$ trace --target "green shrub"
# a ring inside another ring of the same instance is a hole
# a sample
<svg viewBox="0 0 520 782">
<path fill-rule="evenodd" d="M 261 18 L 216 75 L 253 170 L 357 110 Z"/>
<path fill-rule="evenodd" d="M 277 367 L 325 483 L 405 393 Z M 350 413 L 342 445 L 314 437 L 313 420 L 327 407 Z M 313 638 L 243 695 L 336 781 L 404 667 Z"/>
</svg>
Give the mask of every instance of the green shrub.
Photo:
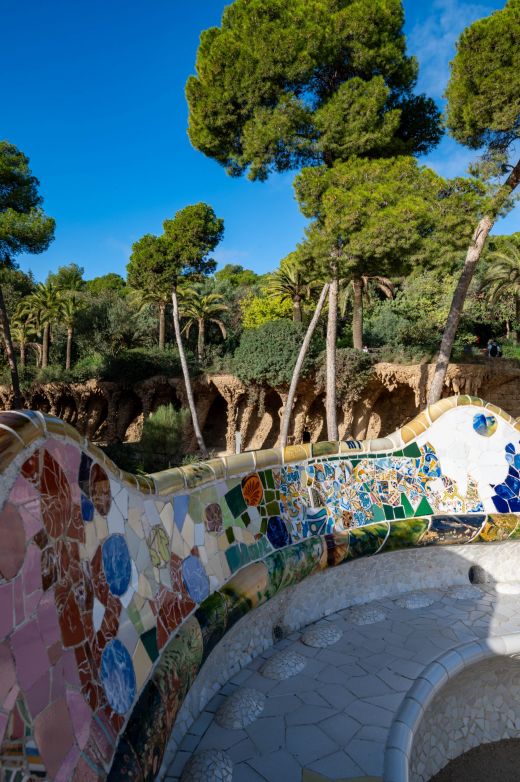
<svg viewBox="0 0 520 782">
<path fill-rule="evenodd" d="M 244 330 L 234 357 L 234 369 L 239 378 L 246 382 L 256 382 L 276 386 L 290 383 L 294 366 L 306 331 L 305 325 L 286 320 L 270 321 L 257 328 Z M 303 367 L 302 376 L 308 374 L 316 365 L 316 359 L 323 346 L 323 339 L 315 333 Z"/>
<path fill-rule="evenodd" d="M 105 360 L 103 356 L 97 353 L 93 353 L 82 358 L 75 363 L 71 370 L 71 374 L 75 382 L 85 382 L 91 379 L 99 379 L 102 377 Z"/>
<path fill-rule="evenodd" d="M 112 444 L 103 448 L 108 456 L 121 468 L 132 472 L 143 473 L 155 472 L 184 464 L 189 439 L 191 435 L 191 421 L 189 409 L 177 410 L 171 405 L 158 407 L 156 411 L 144 420 L 141 440 L 136 443 L 122 443 Z"/>
<path fill-rule="evenodd" d="M 371 354 L 351 348 L 341 348 L 336 350 L 336 386 L 339 403 L 347 402 L 352 403 L 359 398 L 371 377 L 374 359 Z M 319 391 L 326 386 L 326 353 L 322 352 L 319 361 L 320 365 L 316 377 L 316 386 Z"/>
<path fill-rule="evenodd" d="M 156 348 L 137 348 L 123 351 L 114 356 L 106 356 L 100 374 L 100 379 L 131 385 L 135 383 L 157 375 L 165 375 L 169 377 L 180 377 L 182 373 L 179 356 L 177 350 L 160 350 Z M 191 354 L 186 354 L 191 373 L 195 374 L 198 370 L 195 360 Z"/>
</svg>

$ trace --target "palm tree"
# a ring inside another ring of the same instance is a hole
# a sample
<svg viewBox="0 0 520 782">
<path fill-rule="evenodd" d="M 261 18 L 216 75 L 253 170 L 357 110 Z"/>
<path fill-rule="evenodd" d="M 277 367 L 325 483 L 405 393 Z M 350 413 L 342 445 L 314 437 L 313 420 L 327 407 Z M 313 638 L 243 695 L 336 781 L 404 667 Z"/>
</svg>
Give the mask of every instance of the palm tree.
<svg viewBox="0 0 520 782">
<path fill-rule="evenodd" d="M 505 251 L 496 251 L 489 254 L 490 259 L 494 262 L 493 266 L 485 273 L 480 288 L 488 300 L 492 304 L 509 295 L 513 295 L 515 304 L 515 341 L 518 345 L 520 341 L 520 249 L 511 243 L 507 244 Z"/>
<path fill-rule="evenodd" d="M 29 316 L 25 318 L 15 314 L 11 321 L 11 333 L 13 341 L 18 347 L 20 352 L 20 365 L 22 368 L 26 366 L 26 351 L 28 346 L 35 346 L 31 339 L 37 336 L 38 332 L 37 325 L 33 316 Z"/>
<path fill-rule="evenodd" d="M 292 301 L 293 309 L 293 322 L 302 322 L 302 303 L 309 298 L 312 290 L 317 284 L 316 277 L 311 274 L 296 258 L 294 253 L 292 253 L 280 263 L 280 268 L 270 275 L 268 282 L 268 289 L 271 296 L 277 296 L 285 301 L 288 300 Z"/>
<path fill-rule="evenodd" d="M 222 295 L 215 293 L 202 294 L 199 288 L 193 286 L 183 290 L 180 297 L 180 316 L 187 319 L 183 331 L 188 338 L 192 328 L 196 325 L 198 330 L 197 349 L 198 360 L 202 362 L 205 342 L 206 323 L 214 323 L 220 330 L 224 339 L 227 334 L 225 326 L 218 315 L 223 312 L 228 311 L 229 307 L 225 303 Z"/>
<path fill-rule="evenodd" d="M 78 297 L 74 295 L 61 298 L 59 316 L 60 321 L 66 326 L 67 330 L 66 361 L 66 370 L 70 370 L 71 366 L 72 348 L 75 322 L 77 313 L 80 308 Z"/>
<path fill-rule="evenodd" d="M 159 349 L 164 351 L 166 342 L 166 309 L 171 300 L 170 290 L 162 291 L 156 289 L 144 290 L 133 289 L 130 295 L 137 305 L 139 311 L 150 305 L 158 306 L 159 316 Z"/>
<path fill-rule="evenodd" d="M 58 290 L 52 282 L 46 284 L 38 283 L 34 292 L 28 296 L 21 302 L 17 313 L 18 317 L 32 317 L 38 328 L 42 332 L 42 369 L 48 366 L 49 351 L 51 335 L 51 325 L 59 321 L 62 303 L 62 298 Z"/>
<path fill-rule="evenodd" d="M 363 305 L 364 301 L 368 303 L 370 299 L 371 288 L 376 288 L 387 298 L 394 298 L 395 292 L 393 284 L 389 278 L 378 275 L 363 275 L 342 281 L 348 283 L 342 287 L 339 298 L 340 315 L 344 318 L 348 300 L 352 299 L 353 310 L 352 325 L 352 331 L 353 347 L 361 351 L 363 347 Z"/>
</svg>

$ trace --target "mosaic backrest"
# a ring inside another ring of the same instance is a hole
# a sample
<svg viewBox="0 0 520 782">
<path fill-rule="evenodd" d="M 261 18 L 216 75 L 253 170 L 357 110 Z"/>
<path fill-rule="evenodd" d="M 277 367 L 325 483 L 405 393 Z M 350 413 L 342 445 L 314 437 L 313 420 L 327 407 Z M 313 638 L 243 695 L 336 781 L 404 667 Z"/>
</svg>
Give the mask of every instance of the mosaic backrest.
<svg viewBox="0 0 520 782">
<path fill-rule="evenodd" d="M 473 397 L 453 397 L 433 405 L 399 431 L 382 440 L 331 442 L 246 453 L 143 477 L 121 472 L 106 456 L 60 420 L 32 412 L 0 413 L 0 457 L 2 501 L 0 520 L 0 780 L 10 782 L 41 777 L 56 780 L 153 780 L 182 701 L 212 649 L 239 618 L 283 589 L 318 571 L 365 555 L 422 545 L 492 541 L 520 537 L 520 424 L 497 408 Z"/>
</svg>

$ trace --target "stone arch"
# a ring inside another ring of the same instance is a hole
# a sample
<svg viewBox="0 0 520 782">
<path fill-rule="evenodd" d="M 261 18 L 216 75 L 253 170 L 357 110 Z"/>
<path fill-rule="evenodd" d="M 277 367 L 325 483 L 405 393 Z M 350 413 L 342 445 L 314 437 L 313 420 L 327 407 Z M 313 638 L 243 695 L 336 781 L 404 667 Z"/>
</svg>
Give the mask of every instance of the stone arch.
<svg viewBox="0 0 520 782">
<path fill-rule="evenodd" d="M 121 441 L 126 441 L 138 439 L 140 432 L 131 431 L 140 429 L 139 425 L 142 421 L 143 407 L 142 401 L 138 395 L 132 391 L 126 391 L 121 394 L 117 404 L 117 424 L 116 429 L 117 439 Z"/>
<path fill-rule="evenodd" d="M 103 396 L 99 394 L 91 394 L 88 398 L 84 409 L 83 416 L 85 432 L 87 436 L 92 439 L 101 439 L 106 428 L 106 424 L 108 417 L 108 400 Z"/>
<path fill-rule="evenodd" d="M 318 442 L 327 439 L 326 413 L 325 406 L 325 396 L 322 394 L 315 398 L 308 410 L 306 417 L 304 430 L 310 433 L 312 442 Z"/>
<path fill-rule="evenodd" d="M 156 411 L 159 407 L 164 406 L 172 405 L 175 410 L 180 410 L 182 406 L 181 401 L 178 396 L 174 387 L 169 384 L 160 384 L 155 390 L 149 402 L 149 412 L 151 413 Z"/>
<path fill-rule="evenodd" d="M 207 447 L 212 450 L 221 451 L 225 451 L 227 447 L 228 407 L 228 401 L 217 391 L 210 405 L 203 430 L 203 436 Z"/>
<path fill-rule="evenodd" d="M 45 393 L 41 390 L 37 390 L 31 395 L 28 406 L 30 409 L 39 411 L 46 414 L 50 413 L 52 405 L 50 400 Z"/>
<path fill-rule="evenodd" d="M 417 415 L 419 410 L 414 389 L 407 385 L 401 384 L 393 390 L 384 389 L 377 398 L 370 412 L 365 437 L 369 439 L 387 435 L 397 430 Z"/>
<path fill-rule="evenodd" d="M 263 399 L 256 403 L 257 408 L 250 420 L 247 432 L 247 447 L 250 449 L 261 449 L 272 448 L 277 444 L 280 433 L 280 413 L 282 406 L 282 401 L 280 396 L 275 389 L 266 389 L 263 393 Z"/>
<path fill-rule="evenodd" d="M 77 424 L 78 418 L 78 407 L 77 402 L 73 395 L 64 390 L 62 394 L 57 397 L 54 403 L 55 414 L 67 422 L 74 426 Z"/>
</svg>

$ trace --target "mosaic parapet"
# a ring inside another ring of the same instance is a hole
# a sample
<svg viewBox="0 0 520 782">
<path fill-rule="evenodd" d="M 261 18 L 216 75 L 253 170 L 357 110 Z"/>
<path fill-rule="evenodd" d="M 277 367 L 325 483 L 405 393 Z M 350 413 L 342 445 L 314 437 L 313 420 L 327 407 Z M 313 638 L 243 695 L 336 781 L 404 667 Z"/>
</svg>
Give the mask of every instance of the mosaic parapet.
<svg viewBox="0 0 520 782">
<path fill-rule="evenodd" d="M 57 780 L 152 780 L 158 772 L 164 748 L 184 697 L 212 649 L 242 616 L 307 576 L 360 557 L 412 547 L 511 540 L 520 538 L 520 422 L 477 398 L 455 397 L 433 405 L 398 432 L 377 441 L 329 442 L 240 454 L 144 477 L 125 473 L 63 421 L 34 412 L 0 413 L 0 457 L 2 496 L 0 523 L 0 778 L 4 782 L 41 778 Z"/>
</svg>

